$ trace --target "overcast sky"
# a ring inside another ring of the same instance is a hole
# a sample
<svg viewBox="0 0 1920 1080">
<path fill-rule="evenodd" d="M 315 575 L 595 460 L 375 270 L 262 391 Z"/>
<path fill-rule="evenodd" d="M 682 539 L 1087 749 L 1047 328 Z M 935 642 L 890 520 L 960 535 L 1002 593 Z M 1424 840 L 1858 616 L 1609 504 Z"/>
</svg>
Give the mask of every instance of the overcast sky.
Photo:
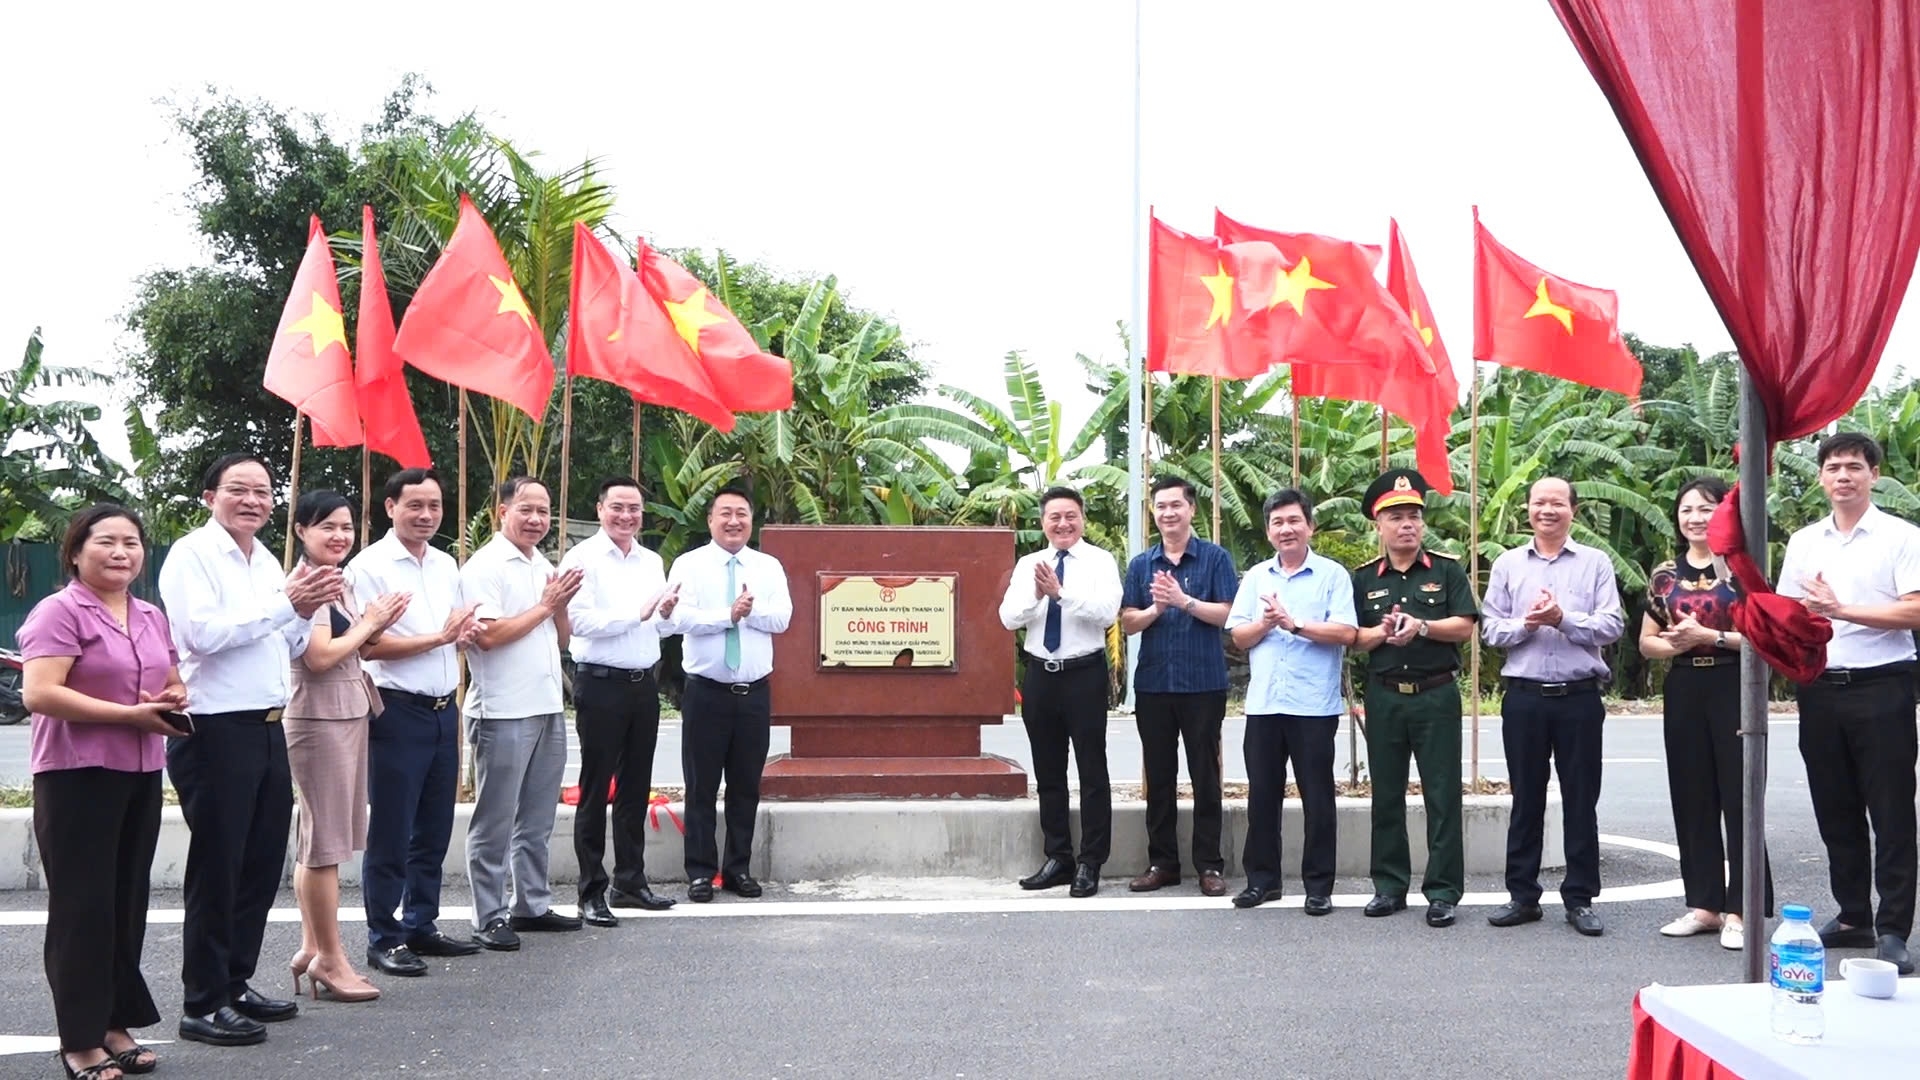
<svg viewBox="0 0 1920 1080">
<path fill-rule="evenodd" d="M 207 86 L 330 117 L 337 133 L 353 135 L 406 71 L 425 74 L 445 115 L 476 109 L 496 130 L 559 165 L 598 156 L 619 194 L 615 226 L 664 246 L 719 246 L 792 275 L 838 274 L 850 302 L 893 316 L 941 381 L 1000 396 L 1001 357 L 1012 348 L 1033 356 L 1075 426 L 1092 410 L 1072 355 L 1120 356 L 1114 324 L 1129 315 L 1133 7 L 1124 0 L 991 0 L 941 5 L 823 0 L 423 5 L 342 0 L 318 6 L 189 1 L 104 14 L 92 5 L 38 5 L 8 16 L 9 58 L 0 68 L 9 258 L 0 263 L 0 348 L 10 365 L 34 325 L 44 326 L 50 362 L 112 365 L 128 343 L 118 327 L 142 272 L 205 260 L 184 201 L 195 176 L 160 99 L 195 99 Z M 1724 350 L 1729 340 L 1604 101 L 1544 0 L 1345 0 L 1145 0 L 1143 191 L 1170 225 L 1204 234 L 1216 205 L 1245 223 L 1380 243 L 1397 215 L 1462 378 L 1471 342 L 1471 204 L 1501 241 L 1553 273 L 1620 292 L 1622 325 L 1652 342 Z M 1914 319 L 1902 317 L 1881 368 L 1913 367 Z M 117 420 L 102 435 L 123 447 Z"/>
</svg>

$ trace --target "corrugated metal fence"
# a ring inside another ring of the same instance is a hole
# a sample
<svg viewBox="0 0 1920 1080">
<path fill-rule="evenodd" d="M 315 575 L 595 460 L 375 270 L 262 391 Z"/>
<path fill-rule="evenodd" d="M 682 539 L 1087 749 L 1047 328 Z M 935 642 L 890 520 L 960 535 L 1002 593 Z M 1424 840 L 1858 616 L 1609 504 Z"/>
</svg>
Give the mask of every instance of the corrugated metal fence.
<svg viewBox="0 0 1920 1080">
<path fill-rule="evenodd" d="M 0 586 L 0 646 L 16 649 L 15 634 L 33 607 L 43 598 L 64 587 L 66 579 L 59 565 L 58 547 L 54 544 L 13 542 L 4 545 L 4 584 Z M 157 576 L 168 550 L 167 546 L 149 548 L 141 577 L 132 590 L 136 597 L 158 603 Z"/>
</svg>

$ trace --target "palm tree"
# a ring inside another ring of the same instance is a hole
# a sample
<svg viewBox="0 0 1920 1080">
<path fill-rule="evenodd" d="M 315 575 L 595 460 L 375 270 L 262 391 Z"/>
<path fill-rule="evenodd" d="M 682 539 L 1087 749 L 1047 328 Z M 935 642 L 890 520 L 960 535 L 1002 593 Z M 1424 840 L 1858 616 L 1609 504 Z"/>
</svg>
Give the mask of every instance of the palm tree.
<svg viewBox="0 0 1920 1080">
<path fill-rule="evenodd" d="M 107 377 L 88 369 L 47 365 L 44 361 L 41 331 L 36 327 L 28 338 L 21 366 L 0 373 L 0 540 L 56 538 L 72 512 L 89 501 L 125 501 L 124 470 L 104 453 L 86 424 L 102 418 L 99 405 L 68 399 L 41 400 L 35 392 L 70 387 L 102 388 L 111 382 Z"/>
</svg>

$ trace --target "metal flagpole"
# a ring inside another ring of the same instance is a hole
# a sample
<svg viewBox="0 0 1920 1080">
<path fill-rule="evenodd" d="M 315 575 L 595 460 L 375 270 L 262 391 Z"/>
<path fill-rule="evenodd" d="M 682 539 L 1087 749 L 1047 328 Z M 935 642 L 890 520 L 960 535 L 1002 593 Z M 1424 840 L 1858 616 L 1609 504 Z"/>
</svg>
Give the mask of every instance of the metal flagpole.
<svg viewBox="0 0 1920 1080">
<path fill-rule="evenodd" d="M 283 571 L 290 571 L 294 563 L 295 551 L 294 518 L 296 505 L 300 495 L 300 479 L 303 437 L 302 432 L 304 414 L 297 409 L 293 424 L 293 441 L 289 487 L 289 499 L 287 517 L 287 527 L 283 561 Z"/>
<path fill-rule="evenodd" d="M 1211 430 L 1213 495 L 1212 500 L 1212 529 L 1211 538 L 1214 543 L 1221 543 L 1221 501 L 1222 497 L 1221 446 L 1220 379 L 1214 375 L 1211 379 Z"/>
<path fill-rule="evenodd" d="M 1478 547 L 1480 522 L 1479 453 L 1480 434 L 1478 425 L 1481 390 L 1478 361 L 1471 362 L 1469 489 L 1469 585 L 1477 599 L 1480 589 L 1479 575 L 1480 555 Z M 1481 640 L 1477 625 L 1470 637 L 1470 730 L 1472 791 L 1480 793 Z"/>
<path fill-rule="evenodd" d="M 1146 434 L 1142 422 L 1144 367 L 1144 325 L 1142 316 L 1143 236 L 1142 219 L 1143 203 L 1141 162 L 1142 124 L 1141 91 L 1142 51 L 1142 0 L 1133 0 L 1133 120 L 1132 159 L 1130 315 L 1129 327 L 1128 554 L 1130 559 L 1144 550 L 1144 486 L 1143 475 Z M 1125 695 L 1129 706 L 1133 703 L 1133 676 L 1138 664 L 1138 636 L 1127 636 Z"/>
<path fill-rule="evenodd" d="M 371 492 L 370 451 L 363 441 L 361 469 L 361 511 L 360 546 L 364 548 L 370 543 L 370 518 Z"/>
<path fill-rule="evenodd" d="M 1746 870 L 1743 888 L 1745 978 L 1750 982 L 1762 982 L 1769 974 L 1766 908 L 1765 799 L 1768 770 L 1768 691 L 1770 670 L 1748 640 L 1742 646 L 1741 691 L 1744 832 L 1742 840 Z M 1765 410 L 1750 374 L 1742 367 L 1739 446 L 1740 515 L 1746 547 L 1763 576 L 1770 575 L 1766 502 L 1768 443 Z"/>
</svg>

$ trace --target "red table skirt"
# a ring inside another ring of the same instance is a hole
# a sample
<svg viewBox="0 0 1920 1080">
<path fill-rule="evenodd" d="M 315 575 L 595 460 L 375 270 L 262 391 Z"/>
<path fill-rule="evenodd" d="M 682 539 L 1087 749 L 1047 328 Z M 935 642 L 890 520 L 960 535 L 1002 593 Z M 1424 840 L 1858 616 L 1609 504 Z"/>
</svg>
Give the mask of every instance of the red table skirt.
<svg viewBox="0 0 1920 1080">
<path fill-rule="evenodd" d="M 1628 1080 L 1741 1080 L 1734 1072 L 1705 1055 L 1661 1025 L 1643 1010 L 1637 993 L 1632 1005 L 1633 1037 L 1627 1072 Z"/>
</svg>

